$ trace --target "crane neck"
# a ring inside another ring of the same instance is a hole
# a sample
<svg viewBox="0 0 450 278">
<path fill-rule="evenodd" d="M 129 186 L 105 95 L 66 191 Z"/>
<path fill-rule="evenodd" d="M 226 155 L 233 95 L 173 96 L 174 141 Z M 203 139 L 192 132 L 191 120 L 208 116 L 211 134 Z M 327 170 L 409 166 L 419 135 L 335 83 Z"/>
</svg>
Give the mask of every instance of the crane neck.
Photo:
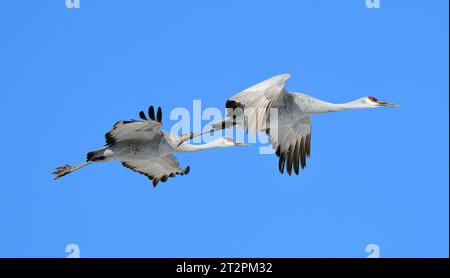
<svg viewBox="0 0 450 278">
<path fill-rule="evenodd" d="M 366 104 L 359 99 L 349 102 L 337 104 L 324 101 L 317 99 L 311 97 L 307 105 L 300 104 L 300 106 L 305 106 L 300 108 L 308 114 L 319 114 L 324 113 L 337 112 L 345 110 L 360 109 L 371 108 Z"/>
<path fill-rule="evenodd" d="M 216 148 L 220 148 L 225 147 L 222 145 L 215 141 L 212 141 L 204 144 L 192 145 L 194 144 L 185 143 L 181 144 L 176 150 L 178 152 L 196 152 L 209 149 Z"/>
</svg>

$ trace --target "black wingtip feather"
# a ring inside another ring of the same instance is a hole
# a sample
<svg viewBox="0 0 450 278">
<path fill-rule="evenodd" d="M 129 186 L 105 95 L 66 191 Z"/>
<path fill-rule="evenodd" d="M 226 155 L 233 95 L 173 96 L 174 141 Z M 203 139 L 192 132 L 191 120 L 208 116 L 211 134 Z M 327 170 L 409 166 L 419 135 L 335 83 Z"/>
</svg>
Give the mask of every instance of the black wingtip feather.
<svg viewBox="0 0 450 278">
<path fill-rule="evenodd" d="M 286 152 L 285 154 L 284 152 L 280 154 L 279 163 L 279 170 L 282 175 L 284 172 L 284 168 L 285 164 Z"/>
<path fill-rule="evenodd" d="M 162 124 L 162 111 L 161 107 L 158 107 L 157 114 L 157 121 Z"/>
<path fill-rule="evenodd" d="M 311 143 L 311 133 L 307 135 L 306 140 L 305 146 L 307 158 L 308 157 L 310 156 Z"/>
<path fill-rule="evenodd" d="M 159 179 L 155 178 L 152 180 L 153 187 L 156 187 L 159 182 Z"/>
<path fill-rule="evenodd" d="M 306 153 L 305 146 L 306 140 L 302 140 L 300 146 L 300 155 L 301 167 L 303 170 L 306 166 Z"/>
<path fill-rule="evenodd" d="M 152 106 L 150 106 L 148 110 L 148 113 L 151 120 L 155 121 L 155 116 L 154 107 Z"/>
<path fill-rule="evenodd" d="M 144 112 L 142 111 L 141 112 L 140 110 L 139 115 L 142 120 L 148 120 Z"/>
<path fill-rule="evenodd" d="M 299 151 L 300 145 L 298 141 L 295 143 L 295 147 L 293 157 L 293 165 L 295 174 L 298 175 L 299 173 Z"/>
<path fill-rule="evenodd" d="M 278 146 L 276 152 L 277 157 L 280 157 L 280 146 Z"/>
<path fill-rule="evenodd" d="M 190 170 L 190 166 L 187 166 L 185 170 L 184 171 L 185 176 L 186 175 L 189 174 Z"/>
<path fill-rule="evenodd" d="M 293 163 L 294 155 L 294 149 L 295 147 L 292 143 L 291 146 L 289 148 L 287 155 L 287 162 L 286 169 L 289 176 L 291 176 Z"/>
</svg>

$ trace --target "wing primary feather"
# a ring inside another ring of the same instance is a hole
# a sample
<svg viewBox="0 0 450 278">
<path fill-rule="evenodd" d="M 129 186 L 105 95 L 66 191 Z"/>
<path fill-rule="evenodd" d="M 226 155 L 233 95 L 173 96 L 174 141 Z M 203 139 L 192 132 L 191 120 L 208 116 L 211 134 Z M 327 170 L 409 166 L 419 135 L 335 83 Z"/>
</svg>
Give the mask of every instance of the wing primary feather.
<svg viewBox="0 0 450 278">
<path fill-rule="evenodd" d="M 148 110 L 148 113 L 151 120 L 155 121 L 155 116 L 154 107 L 152 106 L 150 106 Z"/>
<path fill-rule="evenodd" d="M 292 171 L 293 158 L 295 145 L 293 144 L 291 144 L 288 151 L 287 156 L 287 162 L 286 169 L 289 176 L 291 175 Z"/>
<path fill-rule="evenodd" d="M 148 120 L 144 112 L 142 111 L 141 112 L 140 110 L 139 115 L 142 120 Z"/>
<path fill-rule="evenodd" d="M 157 121 L 162 124 L 162 112 L 161 107 L 158 107 L 157 114 Z"/>
<path fill-rule="evenodd" d="M 297 176 L 299 173 L 299 153 L 300 143 L 298 140 L 295 144 L 294 155 L 293 153 L 294 165 L 294 171 Z"/>
<path fill-rule="evenodd" d="M 155 177 L 155 179 L 154 177 L 152 181 L 153 187 L 156 187 L 159 182 L 159 179 Z"/>
<path fill-rule="evenodd" d="M 303 137 L 300 145 L 300 152 L 301 166 L 303 170 L 306 166 L 306 158 L 305 141 L 306 141 Z"/>
<path fill-rule="evenodd" d="M 190 170 L 190 166 L 187 166 L 184 171 L 183 171 L 185 175 L 189 174 Z"/>
<path fill-rule="evenodd" d="M 286 156 L 285 158 L 286 153 L 284 152 L 283 151 L 280 155 L 279 162 L 279 170 L 282 175 L 284 172 L 285 160 Z"/>
<path fill-rule="evenodd" d="M 306 154 L 309 158 L 310 154 L 311 138 L 311 133 L 309 133 L 306 137 L 306 144 L 305 146 Z"/>
</svg>

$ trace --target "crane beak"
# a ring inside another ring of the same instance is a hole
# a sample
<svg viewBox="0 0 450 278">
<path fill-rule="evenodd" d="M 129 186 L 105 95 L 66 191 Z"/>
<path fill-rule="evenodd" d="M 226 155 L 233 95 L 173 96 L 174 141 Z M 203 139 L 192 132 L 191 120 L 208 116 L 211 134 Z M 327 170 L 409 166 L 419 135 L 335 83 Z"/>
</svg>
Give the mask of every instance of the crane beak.
<svg viewBox="0 0 450 278">
<path fill-rule="evenodd" d="M 392 103 L 389 103 L 385 101 L 378 100 L 376 103 L 380 106 L 391 107 L 399 108 L 400 106 L 400 105 Z"/>
</svg>

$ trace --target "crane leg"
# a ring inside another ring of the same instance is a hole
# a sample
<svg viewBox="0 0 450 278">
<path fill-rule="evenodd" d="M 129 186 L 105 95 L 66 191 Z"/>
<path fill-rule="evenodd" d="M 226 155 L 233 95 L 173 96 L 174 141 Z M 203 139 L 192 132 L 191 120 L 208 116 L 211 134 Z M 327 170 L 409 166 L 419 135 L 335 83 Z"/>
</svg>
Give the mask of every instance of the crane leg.
<svg viewBox="0 0 450 278">
<path fill-rule="evenodd" d="M 51 173 L 55 175 L 54 179 L 56 180 L 57 179 L 61 178 L 61 177 L 73 172 L 92 163 L 94 161 L 87 161 L 74 166 L 64 165 L 56 168 L 56 172 Z"/>
</svg>

